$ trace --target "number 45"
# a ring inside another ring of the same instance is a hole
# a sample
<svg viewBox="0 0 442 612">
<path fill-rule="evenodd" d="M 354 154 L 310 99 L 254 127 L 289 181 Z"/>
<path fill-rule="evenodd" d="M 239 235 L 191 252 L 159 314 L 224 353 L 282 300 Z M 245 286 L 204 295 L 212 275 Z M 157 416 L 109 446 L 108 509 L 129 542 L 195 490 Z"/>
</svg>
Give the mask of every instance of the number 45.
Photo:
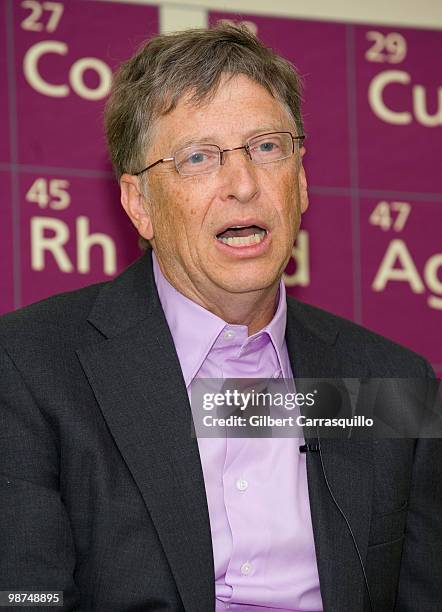
<svg viewBox="0 0 442 612">
<path fill-rule="evenodd" d="M 400 232 L 404 228 L 411 211 L 411 204 L 404 202 L 399 202 L 395 201 L 390 203 L 386 201 L 381 201 L 376 206 L 369 217 L 369 221 L 372 225 L 376 225 L 385 231 L 392 229 L 397 232 Z M 394 219 L 392 216 L 392 211 L 397 214 Z"/>
<path fill-rule="evenodd" d="M 40 208 L 44 208 L 49 207 L 55 210 L 62 210 L 70 206 L 71 200 L 68 190 L 70 183 L 64 179 L 54 179 L 48 180 L 44 178 L 37 178 L 33 183 L 26 194 L 26 201 L 37 203 Z"/>
</svg>

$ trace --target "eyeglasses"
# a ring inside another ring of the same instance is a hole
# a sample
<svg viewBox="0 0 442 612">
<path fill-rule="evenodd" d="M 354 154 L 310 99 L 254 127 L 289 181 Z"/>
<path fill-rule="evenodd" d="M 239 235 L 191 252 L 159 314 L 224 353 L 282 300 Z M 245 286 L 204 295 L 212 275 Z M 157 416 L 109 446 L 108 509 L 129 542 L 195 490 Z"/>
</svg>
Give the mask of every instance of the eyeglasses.
<svg viewBox="0 0 442 612">
<path fill-rule="evenodd" d="M 195 143 L 178 150 L 173 156 L 159 159 L 134 175 L 137 176 L 161 163 L 174 161 L 177 172 L 184 176 L 193 176 L 212 172 L 225 162 L 225 153 L 244 149 L 251 161 L 258 165 L 279 161 L 290 157 L 295 152 L 295 141 L 300 149 L 305 138 L 305 135 L 294 136 L 289 132 L 273 132 L 259 135 L 249 139 L 244 146 L 227 149 L 222 149 L 218 146 L 213 144 Z"/>
</svg>

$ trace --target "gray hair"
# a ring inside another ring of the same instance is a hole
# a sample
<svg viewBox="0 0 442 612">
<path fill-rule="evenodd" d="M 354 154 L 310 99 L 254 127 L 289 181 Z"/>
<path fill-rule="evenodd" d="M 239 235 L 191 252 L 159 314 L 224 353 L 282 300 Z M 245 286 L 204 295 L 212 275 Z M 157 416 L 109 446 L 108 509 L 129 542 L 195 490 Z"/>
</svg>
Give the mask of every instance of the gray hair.
<svg viewBox="0 0 442 612">
<path fill-rule="evenodd" d="M 132 174 L 142 171 L 155 120 L 173 110 L 182 96 L 191 94 L 190 101 L 197 104 L 209 99 L 215 93 L 223 75 L 245 75 L 264 87 L 283 104 L 293 118 L 299 136 L 303 133 L 301 110 L 301 79 L 294 66 L 260 42 L 246 27 L 221 22 L 213 28 L 190 29 L 169 34 L 155 36 L 145 43 L 134 56 L 122 64 L 115 74 L 111 94 L 105 108 L 105 129 L 111 159 L 118 180 L 125 171 Z"/>
</svg>

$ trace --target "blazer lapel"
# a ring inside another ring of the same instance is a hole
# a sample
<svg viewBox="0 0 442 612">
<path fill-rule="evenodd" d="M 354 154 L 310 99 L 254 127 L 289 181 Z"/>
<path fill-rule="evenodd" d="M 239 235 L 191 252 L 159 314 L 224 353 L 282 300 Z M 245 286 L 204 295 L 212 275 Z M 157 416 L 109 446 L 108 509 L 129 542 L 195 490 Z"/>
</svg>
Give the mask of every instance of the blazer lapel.
<svg viewBox="0 0 442 612">
<path fill-rule="evenodd" d="M 187 612 L 201 612 L 201 601 L 207 610 L 214 609 L 214 583 L 213 558 L 208 511 L 204 483 L 197 442 L 191 435 L 191 413 L 187 393 L 172 338 L 161 308 L 153 279 L 150 257 L 146 255 L 120 277 L 105 287 L 88 319 L 106 338 L 97 344 L 79 349 L 78 355 L 112 435 L 139 488 L 157 531 L 172 571 L 185 608 Z"/>
<path fill-rule="evenodd" d="M 341 612 L 345 610 L 362 610 L 366 596 L 362 571 L 351 535 L 345 520 L 333 501 L 325 480 L 321 463 L 321 457 L 330 488 L 337 502 L 348 520 L 359 548 L 363 562 L 366 557 L 371 513 L 371 503 L 373 476 L 372 455 L 372 442 L 365 440 L 351 440 L 321 439 L 321 456 L 316 452 L 307 453 L 307 472 L 311 512 L 321 592 L 325 612 Z M 303 385 L 302 378 L 338 378 L 366 376 L 364 364 L 349 363 L 338 356 L 337 344 L 338 336 L 336 329 L 324 320 L 318 320 L 316 311 L 289 298 L 288 303 L 286 339 L 297 389 L 302 390 Z"/>
</svg>

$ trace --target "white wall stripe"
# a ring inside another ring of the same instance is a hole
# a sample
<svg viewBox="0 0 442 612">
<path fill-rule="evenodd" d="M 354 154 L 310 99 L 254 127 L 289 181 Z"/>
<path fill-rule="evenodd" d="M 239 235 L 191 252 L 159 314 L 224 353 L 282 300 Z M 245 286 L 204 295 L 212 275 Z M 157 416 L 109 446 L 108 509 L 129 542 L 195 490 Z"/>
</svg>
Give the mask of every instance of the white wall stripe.
<svg viewBox="0 0 442 612">
<path fill-rule="evenodd" d="M 189 28 L 198 27 L 207 27 L 208 21 L 207 8 L 201 7 L 180 6 L 167 4 L 162 4 L 160 7 L 159 17 L 160 27 L 160 33 L 166 33 Z"/>
<path fill-rule="evenodd" d="M 112 2 L 138 4 L 146 4 L 182 10 L 183 19 L 185 19 L 184 11 L 189 10 L 203 9 L 208 10 L 237 12 L 245 15 L 250 14 L 269 15 L 308 19 L 313 19 L 351 23 L 381 24 L 436 29 L 442 29 L 442 0 L 387 0 L 355 0 L 351 2 L 347 0 L 288 0 L 237 0 L 100 0 L 107 2 Z"/>
</svg>

